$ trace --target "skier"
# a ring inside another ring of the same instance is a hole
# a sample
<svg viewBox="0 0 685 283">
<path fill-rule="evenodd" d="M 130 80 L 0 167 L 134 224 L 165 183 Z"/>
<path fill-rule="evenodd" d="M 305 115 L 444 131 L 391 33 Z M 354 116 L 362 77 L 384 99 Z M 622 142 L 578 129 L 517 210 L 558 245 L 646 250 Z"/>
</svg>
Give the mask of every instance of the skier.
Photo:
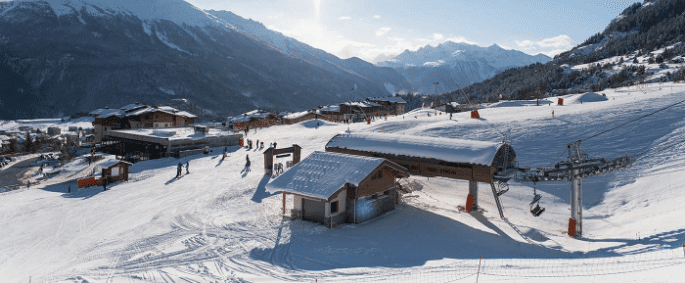
<svg viewBox="0 0 685 283">
<path fill-rule="evenodd" d="M 176 176 L 177 178 L 181 176 L 182 172 L 182 168 L 183 166 L 181 162 L 179 161 L 177 168 L 177 174 Z"/>
<path fill-rule="evenodd" d="M 107 190 L 107 186 L 109 182 L 109 178 L 103 178 L 102 182 L 104 190 L 105 191 Z"/>
<path fill-rule="evenodd" d="M 256 140 L 255 148 L 258 149 L 259 147 L 259 140 Z"/>
<path fill-rule="evenodd" d="M 249 157 L 249 155 L 246 155 L 246 172 L 249 172 L 250 171 L 250 167 L 251 163 Z"/>
<path fill-rule="evenodd" d="M 186 164 L 186 174 L 189 174 L 189 161 L 187 161 Z"/>
<path fill-rule="evenodd" d="M 552 110 L 552 116 L 554 119 L 554 110 Z"/>
<path fill-rule="evenodd" d="M 449 119 L 452 120 L 452 118 L 453 114 L 451 112 L 450 115 Z"/>
<path fill-rule="evenodd" d="M 320 125 L 320 122 L 317 122 L 316 129 L 318 129 Z"/>
</svg>

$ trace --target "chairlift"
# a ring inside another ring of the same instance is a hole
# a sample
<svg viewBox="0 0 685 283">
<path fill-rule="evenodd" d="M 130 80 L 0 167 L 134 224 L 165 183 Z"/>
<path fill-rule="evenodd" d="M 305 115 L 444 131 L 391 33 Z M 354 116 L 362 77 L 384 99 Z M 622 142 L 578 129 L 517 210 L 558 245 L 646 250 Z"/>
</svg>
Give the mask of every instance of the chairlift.
<svg viewBox="0 0 685 283">
<path fill-rule="evenodd" d="M 533 216 L 538 217 L 545 211 L 545 208 L 541 208 L 539 204 L 540 198 L 541 200 L 541 195 L 536 193 L 536 187 L 534 182 L 534 196 L 533 200 L 530 204 L 530 212 L 531 212 Z"/>
</svg>

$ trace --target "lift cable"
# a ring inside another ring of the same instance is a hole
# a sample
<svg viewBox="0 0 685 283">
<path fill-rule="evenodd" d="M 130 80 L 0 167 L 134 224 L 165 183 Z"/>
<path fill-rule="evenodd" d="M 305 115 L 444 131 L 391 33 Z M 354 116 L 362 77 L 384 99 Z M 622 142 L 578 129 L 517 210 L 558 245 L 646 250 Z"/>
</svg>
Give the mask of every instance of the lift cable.
<svg viewBox="0 0 685 283">
<path fill-rule="evenodd" d="M 656 111 L 637 118 L 614 127 L 603 131 L 588 137 L 583 140 L 588 140 L 606 133 L 617 129 L 622 127 L 640 120 L 656 114 L 663 111 L 676 106 L 680 104 L 685 103 L 685 99 L 681 101 L 676 103 L 660 109 Z"/>
</svg>

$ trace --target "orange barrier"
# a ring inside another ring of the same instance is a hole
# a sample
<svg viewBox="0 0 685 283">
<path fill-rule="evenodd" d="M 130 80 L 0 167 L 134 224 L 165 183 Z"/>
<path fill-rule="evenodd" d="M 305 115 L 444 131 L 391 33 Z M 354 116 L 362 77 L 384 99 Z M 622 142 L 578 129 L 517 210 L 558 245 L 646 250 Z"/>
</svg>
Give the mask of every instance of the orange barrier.
<svg viewBox="0 0 685 283">
<path fill-rule="evenodd" d="M 471 111 L 471 118 L 480 118 L 479 113 L 477 110 L 473 110 L 475 111 Z"/>
<path fill-rule="evenodd" d="M 558 105 L 562 105 L 563 107 L 563 101 L 565 101 L 561 98 L 559 98 L 558 101 Z"/>
<path fill-rule="evenodd" d="M 102 186 L 102 179 L 96 179 L 95 177 L 91 177 L 91 178 L 82 179 L 78 180 L 78 188 L 85 188 L 95 186 Z"/>
<path fill-rule="evenodd" d="M 244 140 L 242 137 L 239 141 L 239 144 L 242 148 L 244 145 Z"/>
<path fill-rule="evenodd" d="M 466 205 L 466 211 L 471 211 L 473 207 L 474 198 L 473 195 L 469 194 L 468 195 Z"/>
<path fill-rule="evenodd" d="M 570 218 L 569 219 L 569 223 L 568 232 L 569 236 L 575 237 L 576 233 L 576 221 L 574 219 Z"/>
</svg>

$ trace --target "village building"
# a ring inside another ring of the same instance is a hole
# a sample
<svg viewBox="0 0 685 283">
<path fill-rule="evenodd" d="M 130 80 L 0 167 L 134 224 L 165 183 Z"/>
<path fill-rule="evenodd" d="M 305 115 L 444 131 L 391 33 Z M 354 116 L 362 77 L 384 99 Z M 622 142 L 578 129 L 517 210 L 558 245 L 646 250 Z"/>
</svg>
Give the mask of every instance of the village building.
<svg viewBox="0 0 685 283">
<path fill-rule="evenodd" d="M 473 104 L 460 104 L 456 102 L 451 102 L 447 103 L 441 104 L 433 108 L 433 109 L 447 113 L 457 113 L 470 111 L 475 110 L 479 107 Z"/>
<path fill-rule="evenodd" d="M 400 97 L 396 96 L 391 96 L 387 97 L 370 97 L 365 100 L 381 105 L 380 110 L 383 114 L 384 113 L 391 115 L 403 115 L 405 112 L 406 101 Z"/>
<path fill-rule="evenodd" d="M 478 207 L 477 194 L 478 182 L 490 184 L 501 216 L 503 217 L 498 196 L 507 191 L 498 187 L 500 183 L 500 176 L 516 168 L 516 155 L 512 147 L 506 143 L 490 142 L 458 139 L 454 138 L 443 138 L 390 134 L 384 133 L 349 133 L 334 136 L 325 147 L 326 151 L 353 155 L 383 158 L 396 163 L 408 169 L 410 174 L 431 177 L 445 177 L 469 181 L 469 194 L 466 208 L 470 211 Z"/>
<path fill-rule="evenodd" d="M 119 181 L 128 181 L 129 177 L 129 167 L 133 165 L 128 162 L 114 159 L 110 159 L 102 162 L 98 165 L 102 170 L 101 174 L 101 178 L 108 178 L 108 183 L 113 183 Z"/>
<path fill-rule="evenodd" d="M 254 110 L 234 117 L 230 120 L 233 129 L 238 131 L 241 130 L 257 128 L 264 127 L 268 127 L 279 123 L 277 116 L 272 113 L 260 110 Z"/>
<path fill-rule="evenodd" d="M 61 135 L 61 129 L 58 127 L 48 127 L 47 132 L 48 135 L 53 136 L 57 136 Z"/>
<path fill-rule="evenodd" d="M 199 127 L 163 128 L 155 128 L 110 130 L 102 139 L 109 145 L 102 150 L 104 151 L 119 156 L 127 160 L 134 162 L 141 160 L 153 159 L 165 157 L 175 157 L 179 158 L 204 152 L 205 148 L 220 147 L 240 145 L 243 134 L 234 134 L 220 129 L 198 126 Z"/>
<path fill-rule="evenodd" d="M 328 105 L 330 106 L 325 106 L 320 108 L 318 111 L 319 114 L 323 116 L 328 117 L 334 121 L 341 121 L 345 118 L 344 117 L 341 112 L 341 107 L 338 105 Z"/>
<path fill-rule="evenodd" d="M 286 214 L 286 195 L 294 195 L 293 208 L 290 212 L 291 218 L 308 220 L 321 223 L 328 227 L 334 227 L 344 223 L 359 223 L 369 220 L 395 208 L 398 201 L 396 189 L 396 178 L 408 177 L 407 169 L 393 162 L 380 158 L 366 157 L 327 152 L 315 152 L 265 186 L 266 190 L 271 193 L 279 192 L 283 194 L 283 213 Z"/>
<path fill-rule="evenodd" d="M 97 109 L 89 114 L 95 118 L 93 122 L 95 142 L 101 142 L 104 136 L 111 130 L 124 129 L 157 128 L 182 127 L 190 126 L 194 125 L 194 120 L 196 116 L 184 111 L 180 111 L 171 107 L 165 106 L 150 106 L 137 103 L 127 105 L 119 109 Z"/>
<path fill-rule="evenodd" d="M 287 125 L 299 123 L 305 121 L 317 119 L 320 116 L 315 112 L 314 112 L 307 110 L 309 111 L 305 111 L 294 113 L 289 113 L 286 115 L 282 116 L 282 123 Z"/>
<path fill-rule="evenodd" d="M 382 114 L 380 113 L 381 105 L 373 102 L 364 101 L 360 102 L 346 102 L 339 105 L 340 109 L 340 113 L 343 120 L 353 121 L 355 122 L 366 121 L 366 120 Z"/>
</svg>

